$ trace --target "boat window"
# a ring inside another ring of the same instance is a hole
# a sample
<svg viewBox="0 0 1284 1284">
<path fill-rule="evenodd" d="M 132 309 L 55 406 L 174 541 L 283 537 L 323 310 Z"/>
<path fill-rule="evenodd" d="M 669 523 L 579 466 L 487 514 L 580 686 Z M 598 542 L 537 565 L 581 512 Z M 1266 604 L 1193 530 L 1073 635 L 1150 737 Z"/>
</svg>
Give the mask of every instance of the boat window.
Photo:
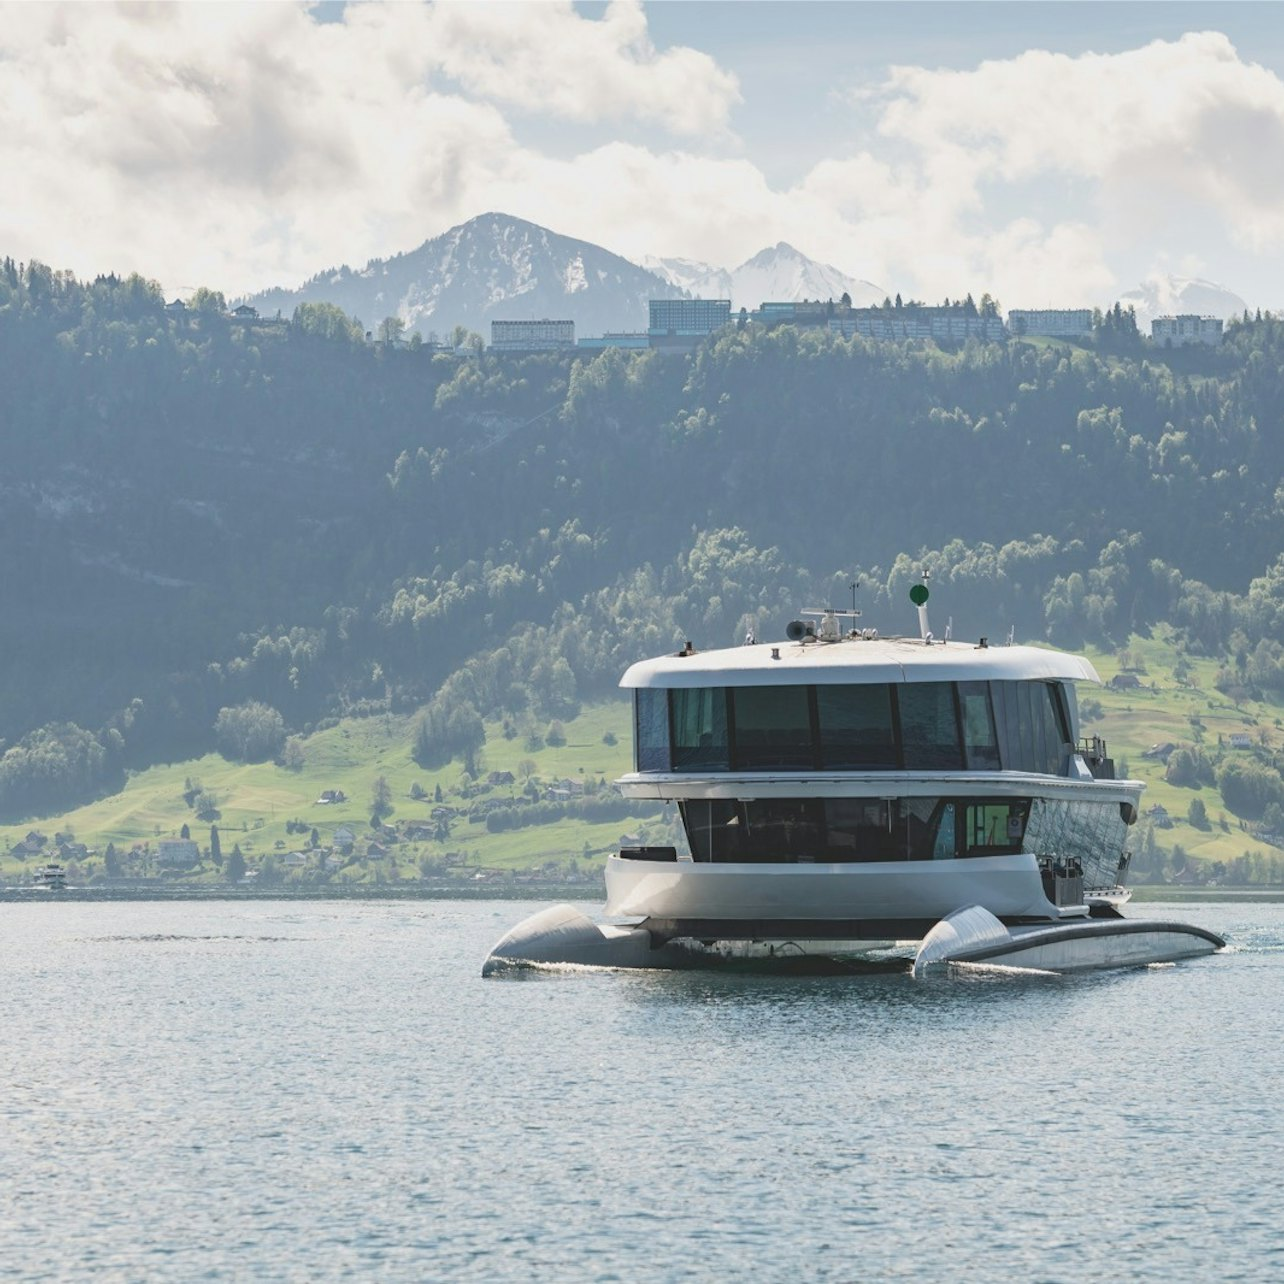
<svg viewBox="0 0 1284 1284">
<path fill-rule="evenodd" d="M 927 797 L 894 799 L 875 798 L 720 800 L 686 800 L 679 804 L 693 859 L 699 862 L 748 863 L 855 863 L 940 860 L 1021 852 L 1031 801 Z"/>
<path fill-rule="evenodd" d="M 909 769 L 930 770 L 960 769 L 964 766 L 953 684 L 936 682 L 906 684 L 897 689 L 904 766 Z"/>
<path fill-rule="evenodd" d="M 1029 800 L 982 801 L 970 800 L 963 804 L 964 825 L 958 854 L 965 857 L 1015 853 L 1021 851 L 1029 808 Z"/>
<path fill-rule="evenodd" d="M 670 738 L 668 708 L 668 691 L 661 688 L 640 688 L 635 693 L 635 725 L 636 769 L 640 772 L 662 772 L 670 770 Z"/>
<path fill-rule="evenodd" d="M 736 768 L 748 770 L 778 768 L 789 769 L 812 768 L 815 764 L 809 691 L 807 686 L 763 686 L 733 688 L 734 761 Z"/>
<path fill-rule="evenodd" d="M 882 799 L 825 799 L 825 815 L 827 827 L 826 860 L 831 862 L 872 861 L 896 860 L 901 857 L 891 815 L 892 802 Z"/>
<path fill-rule="evenodd" d="M 742 840 L 742 859 L 752 861 L 780 861 L 784 852 L 784 860 L 825 861 L 825 826 L 824 805 L 821 800 L 783 799 L 779 800 L 757 800 L 744 803 L 741 810 Z"/>
<path fill-rule="evenodd" d="M 684 800 L 679 806 L 693 860 L 697 862 L 723 861 L 732 862 L 741 860 L 741 832 L 739 804 L 731 800 Z"/>
<path fill-rule="evenodd" d="M 728 734 L 726 688 L 679 688 L 670 690 L 670 706 L 672 730 L 672 770 L 728 771 L 730 767 Z"/>
<path fill-rule="evenodd" d="M 962 718 L 967 766 L 969 770 L 998 770 L 1000 765 L 999 746 L 991 706 L 988 684 L 981 682 L 961 682 L 958 687 L 960 710 Z"/>
<path fill-rule="evenodd" d="M 820 685 L 816 689 L 819 736 L 820 766 L 825 769 L 850 769 L 861 770 L 895 768 L 898 762 L 889 688 L 884 684 L 860 685 Z"/>
<path fill-rule="evenodd" d="M 1060 774 L 1069 744 L 1068 718 L 1059 685 L 1035 680 L 1031 682 L 994 682 L 990 683 L 1004 769 L 1051 774 Z"/>
</svg>

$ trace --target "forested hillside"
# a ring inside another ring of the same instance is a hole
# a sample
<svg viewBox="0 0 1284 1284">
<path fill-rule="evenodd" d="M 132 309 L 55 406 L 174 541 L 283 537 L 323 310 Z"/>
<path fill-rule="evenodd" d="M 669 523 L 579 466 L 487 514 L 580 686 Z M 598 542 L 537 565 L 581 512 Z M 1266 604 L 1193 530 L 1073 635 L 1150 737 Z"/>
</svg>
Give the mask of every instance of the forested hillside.
<svg viewBox="0 0 1284 1284">
<path fill-rule="evenodd" d="M 305 304 L 284 323 L 236 322 L 210 290 L 173 316 L 154 285 L 135 277 L 82 283 L 41 266 L 3 262 L 0 268 L 0 566 L 3 575 L 0 817 L 28 815 L 115 788 L 127 769 L 222 748 L 231 755 L 280 756 L 289 738 L 341 714 L 424 709 L 418 752 L 426 762 L 466 750 L 485 716 L 548 720 L 611 688 L 628 661 L 689 637 L 702 646 L 779 633 L 800 606 L 849 602 L 852 580 L 869 622 L 889 632 L 914 628 L 904 591 L 923 566 L 932 569 L 938 628 L 952 616 L 955 634 L 1116 644 L 1162 620 L 1192 652 L 1224 659 L 1226 684 L 1282 687 L 1279 614 L 1284 608 L 1284 325 L 1270 317 L 1234 323 L 1220 351 L 1163 353 L 1117 334 L 1095 349 L 1019 342 L 960 347 L 841 340 L 818 331 L 730 329 L 691 356 L 610 351 L 598 356 L 447 354 L 366 344 L 363 326 L 326 304 Z"/>
</svg>

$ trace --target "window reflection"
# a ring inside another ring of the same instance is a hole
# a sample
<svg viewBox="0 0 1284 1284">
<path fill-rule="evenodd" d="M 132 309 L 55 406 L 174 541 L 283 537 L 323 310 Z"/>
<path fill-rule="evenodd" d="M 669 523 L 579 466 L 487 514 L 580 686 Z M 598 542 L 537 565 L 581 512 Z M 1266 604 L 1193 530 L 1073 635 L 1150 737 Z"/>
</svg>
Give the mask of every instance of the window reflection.
<svg viewBox="0 0 1284 1284">
<path fill-rule="evenodd" d="M 985 800 L 928 797 L 896 799 L 864 798 L 816 799 L 688 800 L 679 804 L 693 858 L 697 862 L 770 863 L 839 863 L 953 859 L 957 857 L 1009 854 L 1021 851 L 1030 804 L 1028 799 Z"/>
<path fill-rule="evenodd" d="M 683 771 L 687 772 L 845 770 L 993 771 L 998 769 L 1064 775 L 1071 747 L 1066 697 L 1059 683 L 1044 680 L 943 683 L 776 685 L 730 688 L 640 689 L 636 694 L 636 759 L 639 771 Z"/>
</svg>

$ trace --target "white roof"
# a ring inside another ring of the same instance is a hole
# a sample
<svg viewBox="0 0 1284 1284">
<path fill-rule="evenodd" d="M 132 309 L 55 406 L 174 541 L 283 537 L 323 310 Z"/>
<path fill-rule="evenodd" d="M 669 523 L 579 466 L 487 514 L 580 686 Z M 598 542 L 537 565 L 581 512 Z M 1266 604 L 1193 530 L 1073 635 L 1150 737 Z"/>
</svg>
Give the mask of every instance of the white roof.
<svg viewBox="0 0 1284 1284">
<path fill-rule="evenodd" d="M 636 663 L 625 672 L 619 685 L 625 688 L 682 688 L 728 686 L 888 683 L 985 680 L 1060 680 L 1101 682 L 1092 664 L 1082 657 L 1046 648 L 1025 646 L 981 646 L 968 642 L 955 641 L 926 644 L 917 638 L 880 638 L 824 642 L 760 644 L 683 655 L 674 653 Z"/>
</svg>

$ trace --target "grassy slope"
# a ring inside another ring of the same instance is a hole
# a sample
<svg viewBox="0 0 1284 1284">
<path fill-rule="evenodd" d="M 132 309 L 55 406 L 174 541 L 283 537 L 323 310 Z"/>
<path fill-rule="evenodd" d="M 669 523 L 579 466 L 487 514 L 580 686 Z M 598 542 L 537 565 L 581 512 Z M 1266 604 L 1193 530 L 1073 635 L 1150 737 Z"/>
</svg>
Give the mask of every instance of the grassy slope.
<svg viewBox="0 0 1284 1284">
<path fill-rule="evenodd" d="M 325 844 L 336 824 L 349 823 L 360 836 L 367 830 L 373 780 L 383 774 L 392 788 L 396 819 L 427 818 L 438 783 L 449 803 L 462 775 L 458 761 L 434 771 L 422 771 L 410 758 L 414 719 L 387 716 L 344 722 L 307 740 L 304 769 L 293 773 L 270 764 L 236 765 L 213 754 L 191 762 L 155 767 L 133 777 L 122 793 L 37 824 L 47 834 L 71 828 L 79 840 L 101 850 L 111 840 L 121 849 L 162 836 L 174 836 L 185 821 L 202 845 L 208 841 L 208 824 L 196 821 L 182 797 L 185 780 L 197 780 L 221 799 L 220 832 L 225 853 L 237 842 L 249 857 L 272 853 L 278 840 L 291 849 L 304 839 L 285 833 L 286 820 L 298 819 L 318 828 Z M 1249 702 L 1237 710 L 1212 687 L 1218 661 L 1193 659 L 1191 683 L 1183 688 L 1174 678 L 1175 650 L 1162 636 L 1133 640 L 1128 649 L 1146 663 L 1142 681 L 1159 690 L 1081 689 L 1081 699 L 1099 699 L 1104 716 L 1086 729 L 1106 737 L 1115 760 L 1126 760 L 1131 775 L 1148 783 L 1143 808 L 1162 802 L 1176 825 L 1156 835 L 1161 846 L 1180 845 L 1202 860 L 1231 860 L 1247 851 L 1273 851 L 1240 829 L 1215 788 L 1183 789 L 1164 782 L 1164 764 L 1141 755 L 1155 741 L 1196 741 L 1192 717 L 1202 722 L 1202 744 L 1211 753 L 1234 732 L 1266 733 L 1270 749 L 1284 746 L 1280 706 Z M 409 875 L 417 858 L 466 851 L 471 865 L 522 870 L 616 847 L 622 832 L 642 832 L 659 841 L 665 826 L 656 819 L 589 824 L 573 820 L 490 835 L 480 824 L 458 823 L 449 840 L 396 849 L 401 875 Z M 567 746 L 528 752 L 522 738 L 504 741 L 499 724 L 488 723 L 483 769 L 514 771 L 528 757 L 542 782 L 568 777 L 612 780 L 630 767 L 628 706 L 623 700 L 590 707 L 566 726 Z M 1203 798 L 1211 825 L 1202 832 L 1185 821 L 1191 798 Z M 1105 682 L 1120 671 L 1115 655 L 1088 652 Z M 0 829 L 0 851 L 5 851 L 32 826 L 25 824 Z M 343 789 L 350 801 L 337 806 L 315 804 L 323 789 Z M 14 875 L 22 866 L 0 855 L 0 873 Z M 417 781 L 431 797 L 417 803 L 408 794 Z M 348 871 L 347 877 L 372 877 L 370 869 Z M 602 742 L 607 731 L 618 739 L 613 747 Z"/>
<path fill-rule="evenodd" d="M 1103 718 L 1084 729 L 1102 735 L 1117 763 L 1125 758 L 1130 775 L 1147 783 L 1142 813 L 1156 803 L 1164 805 L 1175 823 L 1173 828 L 1155 833 L 1160 846 L 1169 848 L 1178 843 L 1197 859 L 1230 861 L 1246 852 L 1269 854 L 1276 851 L 1239 828 L 1239 820 L 1225 808 L 1219 790 L 1207 785 L 1197 789 L 1177 787 L 1164 781 L 1165 763 L 1141 756 L 1153 744 L 1164 742 L 1199 744 L 1208 755 L 1262 753 L 1268 758 L 1284 744 L 1279 704 L 1249 701 L 1236 708 L 1213 685 L 1220 661 L 1186 657 L 1192 673 L 1185 687 L 1172 674 L 1178 656 L 1162 631 L 1152 638 L 1131 640 L 1128 650 L 1145 664 L 1146 672 L 1137 674 L 1144 684 L 1157 686 L 1158 691 L 1080 688 L 1080 701 L 1097 698 L 1103 707 Z M 1115 655 L 1088 651 L 1104 683 L 1121 671 Z M 1191 800 L 1198 797 L 1204 802 L 1210 824 L 1204 831 L 1193 827 L 1186 820 Z M 1267 744 L 1252 751 L 1229 749 L 1229 737 L 1235 732 L 1249 733 L 1256 747 L 1264 733 Z"/>
<path fill-rule="evenodd" d="M 209 823 L 196 820 L 182 797 L 188 778 L 218 796 L 221 815 L 218 822 L 224 854 L 237 842 L 248 857 L 272 853 L 278 840 L 290 849 L 306 842 L 306 836 L 286 834 L 286 821 L 298 819 L 318 828 L 324 845 L 337 825 L 349 824 L 359 836 L 367 834 L 373 781 L 382 774 L 391 786 L 396 820 L 428 818 L 437 784 L 451 805 L 467 806 L 455 793 L 462 771 L 457 761 L 433 771 L 422 770 L 410 758 L 415 719 L 387 716 L 343 722 L 306 740 L 304 767 L 296 773 L 270 764 L 230 764 L 216 754 L 183 763 L 153 767 L 132 777 L 122 792 L 62 815 L 0 829 L 0 850 L 6 851 L 34 825 L 52 838 L 54 831 L 71 829 L 78 840 L 102 851 L 110 840 L 121 850 L 158 837 L 176 836 L 185 821 L 202 846 L 208 842 Z M 574 820 L 491 835 L 483 825 L 459 821 L 447 842 L 400 846 L 396 852 L 402 875 L 410 874 L 409 860 L 466 851 L 470 865 L 520 869 L 581 856 L 585 847 L 598 852 L 617 846 L 621 834 L 656 825 L 630 819 L 594 825 Z M 488 723 L 482 770 L 517 770 L 523 758 L 534 762 L 536 777 L 545 782 L 563 778 L 612 780 L 630 768 L 629 707 L 621 701 L 586 708 L 578 719 L 565 723 L 567 745 L 530 752 L 522 738 L 504 740 L 499 724 Z M 342 805 L 319 805 L 316 801 L 324 789 L 341 789 L 349 800 Z M 12 875 L 22 867 L 6 856 L 0 858 L 0 872 Z M 409 791 L 418 782 L 428 798 L 415 802 Z M 608 731 L 618 738 L 613 747 L 602 740 Z M 488 796 L 501 798 L 509 792 L 505 787 Z"/>
</svg>

